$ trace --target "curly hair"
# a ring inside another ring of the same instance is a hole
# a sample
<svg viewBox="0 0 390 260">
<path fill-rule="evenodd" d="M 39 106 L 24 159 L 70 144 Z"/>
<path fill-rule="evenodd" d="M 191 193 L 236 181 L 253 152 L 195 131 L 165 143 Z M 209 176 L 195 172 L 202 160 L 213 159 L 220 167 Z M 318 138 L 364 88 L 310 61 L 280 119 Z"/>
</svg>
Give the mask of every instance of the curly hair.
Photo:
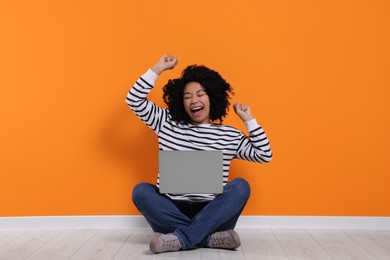
<svg viewBox="0 0 390 260">
<path fill-rule="evenodd" d="M 183 96 L 184 89 L 187 83 L 192 82 L 196 82 L 204 87 L 210 101 L 210 120 L 213 122 L 217 120 L 221 123 L 226 115 L 230 104 L 229 100 L 234 93 L 232 88 L 226 80 L 221 77 L 219 73 L 202 65 L 191 65 L 186 68 L 183 71 L 180 78 L 174 79 L 170 79 L 167 84 L 163 88 L 163 100 L 167 105 L 173 120 L 180 123 L 190 123 L 190 118 L 184 109 Z"/>
</svg>

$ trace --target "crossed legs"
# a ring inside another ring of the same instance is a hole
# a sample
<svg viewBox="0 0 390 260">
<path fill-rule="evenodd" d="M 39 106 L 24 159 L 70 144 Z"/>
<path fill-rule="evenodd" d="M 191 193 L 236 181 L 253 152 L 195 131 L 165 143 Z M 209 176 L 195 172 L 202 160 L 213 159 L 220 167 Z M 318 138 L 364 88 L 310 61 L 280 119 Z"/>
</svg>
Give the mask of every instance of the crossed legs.
<svg viewBox="0 0 390 260">
<path fill-rule="evenodd" d="M 230 230 L 234 228 L 241 213 L 245 206 L 250 194 L 250 188 L 248 183 L 244 179 L 238 178 L 224 185 L 223 193 L 215 197 L 212 201 L 206 202 L 200 202 L 174 201 L 167 196 L 159 193 L 158 188 L 154 185 L 145 182 L 137 184 L 134 188 L 132 196 L 134 204 L 147 220 L 154 232 L 163 233 L 163 234 L 172 233 L 177 236 L 180 241 L 181 249 L 185 250 L 197 247 L 208 247 L 212 234 L 216 232 Z"/>
</svg>

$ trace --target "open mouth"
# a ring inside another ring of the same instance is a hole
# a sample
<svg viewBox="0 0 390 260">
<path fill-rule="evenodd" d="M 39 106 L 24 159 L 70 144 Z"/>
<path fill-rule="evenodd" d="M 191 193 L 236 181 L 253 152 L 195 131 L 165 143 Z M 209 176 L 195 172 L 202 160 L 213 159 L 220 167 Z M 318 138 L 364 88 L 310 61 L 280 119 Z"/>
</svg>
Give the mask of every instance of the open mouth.
<svg viewBox="0 0 390 260">
<path fill-rule="evenodd" d="M 191 108 L 191 112 L 193 116 L 199 116 L 201 113 L 202 115 L 202 113 L 204 109 L 204 107 L 202 107 L 198 106 L 200 107 L 195 107 Z"/>
</svg>

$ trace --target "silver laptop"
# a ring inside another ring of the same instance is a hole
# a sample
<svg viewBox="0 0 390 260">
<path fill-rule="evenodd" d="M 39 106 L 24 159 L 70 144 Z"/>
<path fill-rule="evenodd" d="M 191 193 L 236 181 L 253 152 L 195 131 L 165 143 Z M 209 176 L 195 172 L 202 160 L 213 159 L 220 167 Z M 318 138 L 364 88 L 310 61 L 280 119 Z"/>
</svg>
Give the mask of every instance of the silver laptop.
<svg viewBox="0 0 390 260">
<path fill-rule="evenodd" d="M 160 193 L 183 194 L 189 193 L 198 194 L 208 194 L 213 193 L 218 194 L 223 192 L 223 151 L 163 151 L 159 150 L 159 183 Z"/>
</svg>

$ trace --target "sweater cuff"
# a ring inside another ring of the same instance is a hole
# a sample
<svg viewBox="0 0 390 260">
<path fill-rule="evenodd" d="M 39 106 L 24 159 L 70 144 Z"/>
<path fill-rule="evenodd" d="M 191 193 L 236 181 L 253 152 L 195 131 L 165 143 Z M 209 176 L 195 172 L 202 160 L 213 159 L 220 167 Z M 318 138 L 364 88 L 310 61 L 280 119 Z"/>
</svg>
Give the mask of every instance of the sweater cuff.
<svg viewBox="0 0 390 260">
<path fill-rule="evenodd" d="M 147 69 L 149 70 L 143 75 L 142 76 L 143 79 L 152 85 L 154 85 L 155 82 L 159 76 L 152 70 L 151 69 Z"/>
<path fill-rule="evenodd" d="M 248 132 L 249 132 L 261 126 L 257 123 L 256 118 L 253 118 L 253 119 L 246 121 L 245 124 Z"/>
</svg>

